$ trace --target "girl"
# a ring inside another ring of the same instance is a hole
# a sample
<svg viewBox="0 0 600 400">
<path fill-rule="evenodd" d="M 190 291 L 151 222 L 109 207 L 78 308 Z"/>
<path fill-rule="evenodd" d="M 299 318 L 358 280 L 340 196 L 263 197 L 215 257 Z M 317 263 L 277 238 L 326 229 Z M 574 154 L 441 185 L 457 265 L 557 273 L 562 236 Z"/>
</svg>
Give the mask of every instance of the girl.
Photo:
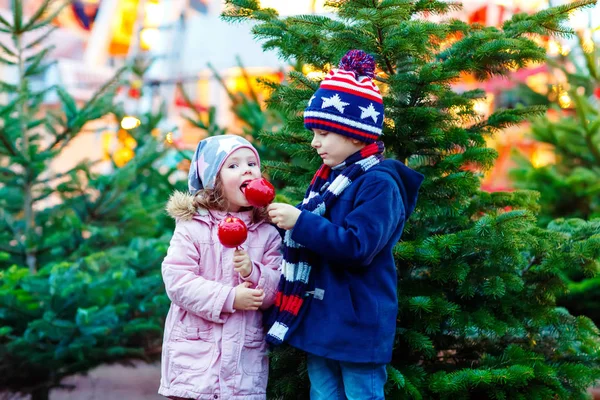
<svg viewBox="0 0 600 400">
<path fill-rule="evenodd" d="M 251 208 L 242 191 L 244 184 L 253 179 L 260 178 L 260 160 L 256 150 L 246 139 L 233 135 L 209 137 L 200 142 L 192 160 L 188 181 L 190 194 L 176 192 L 168 202 L 167 211 L 176 221 L 176 227 L 166 256 L 162 265 L 162 274 L 168 296 L 172 302 L 165 324 L 159 394 L 174 399 L 231 399 L 266 400 L 268 362 L 261 310 L 273 305 L 279 277 L 281 239 L 276 229 L 265 221 L 266 210 Z M 217 235 L 219 221 L 230 215 L 242 219 L 248 227 L 248 238 L 239 250 L 222 247 Z"/>
</svg>

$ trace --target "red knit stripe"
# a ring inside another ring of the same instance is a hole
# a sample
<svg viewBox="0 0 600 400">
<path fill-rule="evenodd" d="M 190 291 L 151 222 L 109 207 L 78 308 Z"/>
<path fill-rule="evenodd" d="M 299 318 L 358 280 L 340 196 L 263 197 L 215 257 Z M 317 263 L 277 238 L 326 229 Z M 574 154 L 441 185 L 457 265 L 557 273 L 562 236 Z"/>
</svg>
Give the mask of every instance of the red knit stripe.
<svg viewBox="0 0 600 400">
<path fill-rule="evenodd" d="M 347 88 L 329 84 L 325 82 L 323 82 L 320 87 L 326 89 L 342 92 L 366 98 L 375 102 L 382 104 L 382 99 L 379 95 L 379 97 L 358 91 Z"/>
<path fill-rule="evenodd" d="M 371 134 L 366 132 L 351 128 L 347 126 L 331 122 L 326 120 L 313 118 L 308 118 L 304 120 L 305 124 L 317 124 L 325 126 L 331 127 L 342 130 L 348 132 L 356 134 L 365 138 L 371 139 L 375 140 L 379 138 L 379 135 L 375 134 Z"/>
<path fill-rule="evenodd" d="M 347 83 L 361 88 L 366 90 L 370 90 L 379 93 L 378 87 L 370 81 L 361 81 L 363 82 L 357 80 L 352 77 L 349 78 L 340 74 L 336 74 L 335 76 L 329 77 L 325 79 L 325 83 L 332 81 L 338 81 Z"/>
<path fill-rule="evenodd" d="M 360 150 L 360 153 L 362 158 L 366 158 L 378 153 L 378 148 L 376 144 L 375 145 L 371 145 L 367 146 Z"/>
<path fill-rule="evenodd" d="M 338 70 L 338 73 L 334 75 L 325 78 L 324 81 L 334 80 L 338 80 L 342 81 L 361 87 L 365 89 L 370 89 L 378 92 L 378 88 L 373 82 L 372 80 L 365 76 L 361 81 L 356 80 L 354 73 L 340 70 Z"/>
<path fill-rule="evenodd" d="M 329 176 L 331 169 L 327 166 L 324 163 L 318 170 L 313 177 L 310 184 L 313 185 L 317 178 L 320 178 L 324 180 L 327 180 Z"/>
<path fill-rule="evenodd" d="M 278 291 L 275 298 L 274 303 L 274 305 L 278 308 L 280 308 L 282 299 L 282 292 L 280 291 Z"/>
<path fill-rule="evenodd" d="M 280 308 L 281 312 L 286 311 L 294 315 L 296 317 L 303 303 L 303 299 L 295 295 L 287 296 L 283 295 L 283 303 L 284 301 L 282 308 Z"/>
</svg>

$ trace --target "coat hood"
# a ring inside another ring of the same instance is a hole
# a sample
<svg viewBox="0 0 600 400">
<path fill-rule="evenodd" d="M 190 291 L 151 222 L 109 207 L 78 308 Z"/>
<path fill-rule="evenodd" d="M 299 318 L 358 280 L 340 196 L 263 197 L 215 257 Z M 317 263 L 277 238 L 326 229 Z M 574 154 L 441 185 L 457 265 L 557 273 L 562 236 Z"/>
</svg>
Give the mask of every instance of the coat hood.
<svg viewBox="0 0 600 400">
<path fill-rule="evenodd" d="M 387 172 L 391 175 L 398 185 L 402 197 L 405 210 L 405 214 L 407 219 L 415 209 L 417 201 L 419 189 L 424 179 L 424 176 L 408 167 L 399 161 L 390 159 L 386 159 L 373 169 Z"/>
</svg>

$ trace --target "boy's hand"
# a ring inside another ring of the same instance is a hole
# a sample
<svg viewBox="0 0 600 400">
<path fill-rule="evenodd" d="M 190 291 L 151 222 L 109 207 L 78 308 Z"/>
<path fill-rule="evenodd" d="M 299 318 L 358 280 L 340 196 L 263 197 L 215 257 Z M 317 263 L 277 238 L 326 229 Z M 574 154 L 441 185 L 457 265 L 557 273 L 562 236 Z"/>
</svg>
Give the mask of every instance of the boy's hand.
<svg viewBox="0 0 600 400">
<path fill-rule="evenodd" d="M 280 203 L 273 203 L 268 206 L 267 210 L 270 218 L 272 222 L 276 224 L 279 228 L 283 229 L 288 230 L 292 229 L 295 225 L 300 215 L 301 211 L 295 207 L 288 204 Z"/>
<path fill-rule="evenodd" d="M 251 283 L 249 282 L 243 282 L 243 283 L 235 287 L 235 297 L 233 307 L 235 310 L 250 311 L 254 311 L 259 309 L 263 302 L 265 295 L 263 290 L 258 288 L 256 289 L 250 289 Z"/>
<path fill-rule="evenodd" d="M 240 274 L 243 278 L 247 278 L 251 274 L 252 270 L 252 263 L 250 258 L 248 254 L 245 250 L 237 249 L 234 252 L 233 260 L 234 270 Z"/>
</svg>

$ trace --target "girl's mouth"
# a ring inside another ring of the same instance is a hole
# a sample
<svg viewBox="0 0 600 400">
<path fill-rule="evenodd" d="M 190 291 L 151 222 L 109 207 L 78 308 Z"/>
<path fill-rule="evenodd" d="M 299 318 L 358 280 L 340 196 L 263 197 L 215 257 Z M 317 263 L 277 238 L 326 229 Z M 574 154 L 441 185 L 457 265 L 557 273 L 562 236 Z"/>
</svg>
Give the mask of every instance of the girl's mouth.
<svg viewBox="0 0 600 400">
<path fill-rule="evenodd" d="M 243 182 L 241 186 L 240 185 L 240 190 L 243 194 L 245 189 L 246 188 L 250 181 L 250 180 Z"/>
</svg>

